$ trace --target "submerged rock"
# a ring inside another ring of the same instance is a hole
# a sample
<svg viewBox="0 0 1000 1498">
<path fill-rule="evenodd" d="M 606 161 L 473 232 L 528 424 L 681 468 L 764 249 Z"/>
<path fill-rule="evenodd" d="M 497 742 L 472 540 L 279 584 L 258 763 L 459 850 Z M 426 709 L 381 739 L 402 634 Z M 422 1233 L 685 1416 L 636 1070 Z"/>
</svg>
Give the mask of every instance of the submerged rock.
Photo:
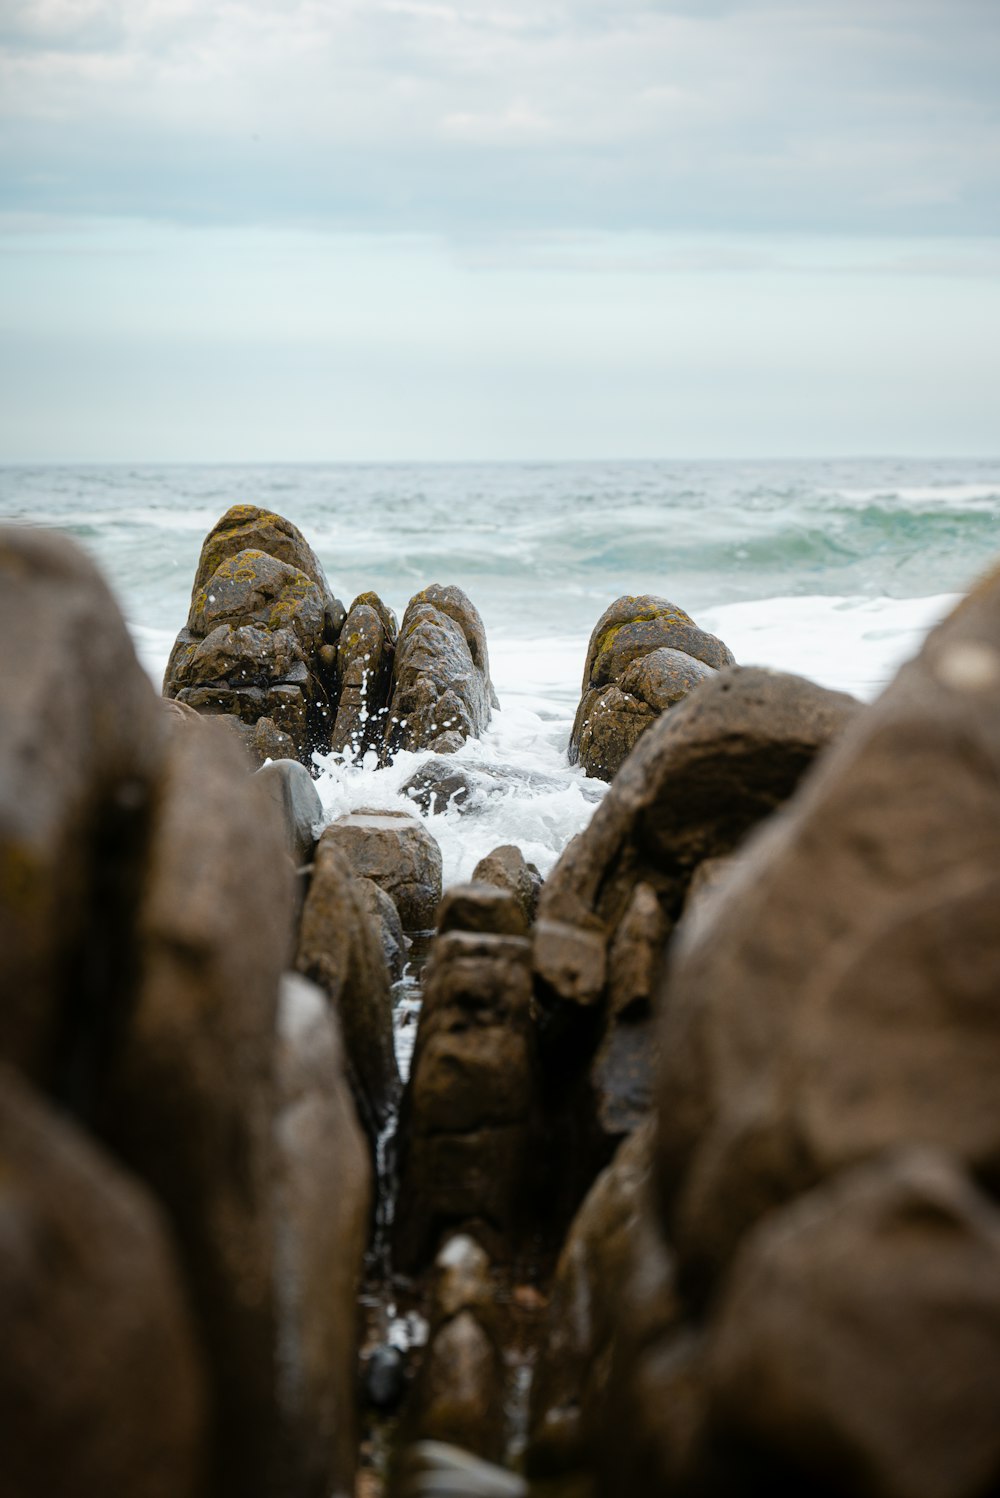
<svg viewBox="0 0 1000 1498">
<path fill-rule="evenodd" d="M 397 907 L 404 931 L 422 931 L 432 929 L 442 887 L 442 858 L 437 843 L 421 822 L 404 811 L 363 809 L 340 816 L 323 830 L 321 842 L 336 846 L 357 876 L 370 879 L 388 894 Z"/>
<path fill-rule="evenodd" d="M 485 632 L 479 614 L 461 589 L 433 584 L 413 597 L 404 614 L 396 647 L 391 699 L 385 733 L 386 752 L 429 748 L 438 753 L 450 753 L 469 737 L 479 737 L 488 725 L 495 696 L 490 678 Z"/>
<path fill-rule="evenodd" d="M 581 763 L 589 776 L 611 781 L 637 741 L 657 717 L 719 669 L 735 664 L 731 651 L 713 635 L 699 629 L 685 612 L 662 598 L 647 595 L 621 597 L 597 621 L 589 643 L 580 701 L 569 742 L 569 763 Z"/>
</svg>

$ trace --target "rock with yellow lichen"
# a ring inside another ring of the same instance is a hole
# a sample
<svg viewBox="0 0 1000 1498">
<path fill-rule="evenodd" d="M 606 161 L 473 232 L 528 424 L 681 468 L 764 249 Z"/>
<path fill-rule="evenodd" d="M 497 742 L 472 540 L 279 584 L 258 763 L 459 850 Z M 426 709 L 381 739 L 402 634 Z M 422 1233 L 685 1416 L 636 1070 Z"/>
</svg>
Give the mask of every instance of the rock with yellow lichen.
<svg viewBox="0 0 1000 1498">
<path fill-rule="evenodd" d="M 490 723 L 491 707 L 498 705 L 490 677 L 485 631 L 477 610 L 465 594 L 456 587 L 432 584 L 412 598 L 404 614 L 395 653 L 390 704 L 385 730 L 385 750 L 390 756 L 400 748 L 410 750 L 428 748 L 440 754 L 454 752 L 468 737 L 478 737 Z"/>
</svg>

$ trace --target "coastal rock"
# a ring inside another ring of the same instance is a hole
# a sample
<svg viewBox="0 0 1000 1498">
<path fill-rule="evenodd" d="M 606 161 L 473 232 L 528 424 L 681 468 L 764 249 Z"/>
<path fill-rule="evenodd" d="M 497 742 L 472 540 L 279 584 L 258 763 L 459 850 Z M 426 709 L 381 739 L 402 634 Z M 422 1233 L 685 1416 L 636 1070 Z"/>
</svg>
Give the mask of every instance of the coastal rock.
<svg viewBox="0 0 1000 1498">
<path fill-rule="evenodd" d="M 163 692 L 205 714 L 231 714 L 251 729 L 262 719 L 270 719 L 276 731 L 292 739 L 298 757 L 305 759 L 314 748 L 327 749 L 334 721 L 336 670 L 329 653 L 343 625 L 343 608 L 331 594 L 319 563 L 297 529 L 281 516 L 249 506 L 236 506 L 223 516 L 204 543 L 192 593 L 189 617 L 173 648 L 165 674 Z"/>
<path fill-rule="evenodd" d="M 525 937 L 528 935 L 528 924 L 523 907 L 511 890 L 490 883 L 472 882 L 468 884 L 450 886 L 442 899 L 437 918 L 437 929 L 440 934 L 453 930 Z"/>
<path fill-rule="evenodd" d="M 735 663 L 730 650 L 714 636 L 700 629 L 685 612 L 660 597 L 645 595 L 620 597 L 599 619 L 590 638 L 579 705 L 569 743 L 569 763 L 581 763 L 589 776 L 611 781 L 639 738 L 657 717 L 716 671 Z"/>
<path fill-rule="evenodd" d="M 358 877 L 354 879 L 355 890 L 379 938 L 391 982 L 397 981 L 402 977 L 411 943 L 404 933 L 398 911 L 391 897 L 371 879 Z"/>
<path fill-rule="evenodd" d="M 722 887 L 683 921 L 663 1002 L 658 1158 L 661 1194 L 692 1296 L 706 1294 L 741 1237 L 760 1215 L 839 1168 L 889 1147 L 916 1141 L 941 1145 L 987 1180 L 1000 1179 L 1000 1100 L 993 1082 L 1000 1035 L 994 999 L 1000 979 L 1000 927 L 995 919 L 1000 851 L 1000 581 L 993 575 L 929 636 L 922 650 L 812 774 L 793 804 L 737 859 Z"/>
<path fill-rule="evenodd" d="M 405 611 L 396 648 L 392 682 L 392 693 L 385 733 L 385 749 L 390 756 L 400 749 L 430 749 L 438 753 L 451 753 L 467 738 L 480 736 L 487 726 L 495 696 L 490 678 L 485 633 L 480 616 L 462 590 L 434 584 L 414 596 Z"/>
<path fill-rule="evenodd" d="M 0 1359 L 0 1427 L 5 1434 L 0 1489 L 19 1498 L 46 1498 L 67 1493 L 87 1498 L 126 1493 L 131 1498 L 200 1498 L 204 1473 L 205 1393 L 203 1370 L 171 1242 L 159 1210 L 140 1183 L 127 1175 L 62 1117 L 47 1107 L 11 1070 L 0 1067 L 0 1321 L 3 1327 L 3 1355 Z"/>
<path fill-rule="evenodd" d="M 133 928 L 158 783 L 166 749 L 169 723 L 136 656 L 118 607 L 90 561 L 69 541 L 44 530 L 0 528 L 0 632 L 4 641 L 3 709 L 0 724 L 0 1054 L 79 1116 L 92 1115 L 119 1033 L 126 1021 L 135 951 Z"/>
<path fill-rule="evenodd" d="M 542 880 L 536 867 L 527 863 L 520 849 L 510 843 L 497 847 L 481 859 L 473 870 L 472 882 L 490 884 L 509 891 L 517 900 L 529 924 L 535 919 Z"/>
<path fill-rule="evenodd" d="M 138 919 L 140 957 L 128 1026 L 118 1044 L 103 1094 L 100 1129 L 122 1158 L 153 1187 L 171 1217 L 209 1366 L 214 1399 L 215 1473 L 212 1490 L 220 1494 L 259 1494 L 281 1468 L 284 1434 L 274 1397 L 278 1351 L 274 1291 L 272 1178 L 275 1101 L 272 1061 L 278 984 L 291 940 L 291 891 L 284 831 L 278 809 L 244 767 L 239 748 L 223 730 L 207 722 L 171 738 L 167 771 L 160 792 Z"/>
<path fill-rule="evenodd" d="M 913 1152 L 883 1158 L 849 1172 L 763 1221 L 742 1243 L 707 1339 L 708 1424 L 712 1444 L 730 1479 L 714 1491 L 814 1491 L 861 1498 L 974 1498 L 994 1490 L 1000 1473 L 1000 1214 L 943 1155 Z"/>
<path fill-rule="evenodd" d="M 353 1493 L 357 1440 L 355 1384 L 357 1296 L 368 1235 L 371 1194 L 371 1165 L 346 1078 L 337 1021 L 321 992 L 301 977 L 289 975 L 283 980 L 278 1013 L 276 1152 L 276 1262 L 282 1352 L 276 1393 L 285 1410 L 290 1465 L 297 1474 L 296 1493 Z"/>
<path fill-rule="evenodd" d="M 487 1246 L 509 1254 L 523 1225 L 526 1177 L 537 1092 L 531 1001 L 530 946 L 523 938 L 450 931 L 435 940 L 425 972 L 424 994 L 409 1083 L 404 1095 L 400 1131 L 400 1188 L 396 1219 L 396 1263 L 406 1272 L 419 1269 L 433 1252 L 440 1232 L 469 1226 L 487 1235 Z"/>
<path fill-rule="evenodd" d="M 474 814 L 488 806 L 493 799 L 523 793 L 565 792 L 566 782 L 554 776 L 516 766 L 465 762 L 459 763 L 449 757 L 436 757 L 425 761 L 401 786 L 401 794 L 411 798 L 424 814 L 439 813 L 450 807 L 463 814 Z M 600 783 L 583 782 L 578 787 L 583 799 L 598 802 L 605 790 Z"/>
<path fill-rule="evenodd" d="M 297 761 L 290 759 L 279 759 L 256 771 L 256 779 L 279 808 L 285 830 L 287 848 L 298 868 L 310 861 L 317 838 L 317 831 L 323 819 L 323 808 L 314 782 L 306 769 Z"/>
<path fill-rule="evenodd" d="M 323 831 L 320 841 L 336 846 L 357 876 L 371 879 L 393 899 L 405 931 L 432 930 L 442 888 L 442 860 L 437 843 L 420 821 L 404 811 L 364 809 L 340 816 Z"/>
<path fill-rule="evenodd" d="M 397 1098 L 399 1082 L 393 1044 L 390 976 L 383 950 L 381 932 L 369 914 L 370 899 L 362 892 L 342 851 L 344 845 L 326 829 L 315 850 L 313 873 L 301 921 L 296 969 L 319 985 L 339 1018 L 351 1079 L 361 1117 L 373 1139 L 381 1131 Z"/>
<path fill-rule="evenodd" d="M 349 749 L 357 757 L 384 737 L 397 630 L 396 617 L 373 592 L 359 595 L 352 604 L 337 644 L 337 668 L 340 696 L 331 743 L 331 750 L 341 753 Z"/>
</svg>

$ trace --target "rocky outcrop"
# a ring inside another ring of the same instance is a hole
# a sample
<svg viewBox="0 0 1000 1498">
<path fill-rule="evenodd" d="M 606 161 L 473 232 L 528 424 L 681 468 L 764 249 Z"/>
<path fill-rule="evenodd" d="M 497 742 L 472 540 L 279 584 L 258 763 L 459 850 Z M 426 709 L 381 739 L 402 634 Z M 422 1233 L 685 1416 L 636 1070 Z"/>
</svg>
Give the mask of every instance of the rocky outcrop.
<svg viewBox="0 0 1000 1498">
<path fill-rule="evenodd" d="M 430 749 L 438 753 L 451 753 L 470 737 L 479 737 L 489 723 L 491 706 L 497 705 L 490 677 L 485 632 L 478 612 L 461 589 L 434 584 L 414 596 L 405 611 L 396 648 L 391 698 L 385 732 L 386 751 L 391 755 L 398 749 Z"/>
<path fill-rule="evenodd" d="M 343 844 L 326 829 L 317 846 L 312 877 L 301 922 L 295 968 L 321 987 L 338 1018 L 342 1033 L 349 1071 L 361 1116 L 373 1137 L 381 1131 L 397 1098 L 399 1082 L 393 1046 L 390 977 L 383 949 L 382 934 L 368 913 L 368 901 L 341 850 Z"/>
<path fill-rule="evenodd" d="M 437 918 L 437 929 L 440 934 L 453 930 L 527 937 L 529 928 L 523 907 L 512 890 L 488 883 L 474 881 L 467 884 L 451 886 L 442 899 Z"/>
<path fill-rule="evenodd" d="M 0 735 L 0 1054 L 79 1114 L 91 1114 L 117 1037 L 125 1022 L 135 957 L 133 920 L 168 729 L 108 589 L 86 557 L 64 539 L 42 530 L 0 529 L 0 629 L 4 642 Z"/>
<path fill-rule="evenodd" d="M 537 1088 L 531 1001 L 530 946 L 524 938 L 452 931 L 436 938 L 425 973 L 425 988 L 409 1083 L 404 1095 L 400 1130 L 400 1186 L 395 1225 L 396 1263 L 407 1272 L 423 1267 L 433 1255 L 439 1237 L 446 1229 L 471 1228 L 492 1253 L 509 1255 L 523 1226 L 529 1181 L 525 1168 L 534 1126 Z"/>
<path fill-rule="evenodd" d="M 473 871 L 473 882 L 493 885 L 510 892 L 518 902 L 528 924 L 533 922 L 537 911 L 539 894 L 542 886 L 541 875 L 535 866 L 527 863 L 520 849 L 512 844 L 503 844 L 494 849 L 480 860 Z"/>
<path fill-rule="evenodd" d="M 661 598 L 645 595 L 620 597 L 599 619 L 590 638 L 579 704 L 569 743 L 569 763 L 580 763 L 588 775 L 608 781 L 612 779 L 640 737 L 657 717 L 718 670 L 735 664 L 731 651 L 716 637 L 698 628 L 687 613 Z"/>
<path fill-rule="evenodd" d="M 0 1358 L 0 1428 L 4 1433 L 1 1490 L 21 1498 L 73 1493 L 81 1498 L 104 1498 L 112 1492 L 135 1498 L 200 1498 L 204 1476 L 206 1393 L 201 1359 L 173 1249 L 162 1215 L 145 1189 L 48 1106 L 6 1067 L 0 1067 L 0 1317 L 3 1328 L 3 1354 Z"/>
<path fill-rule="evenodd" d="M 296 528 L 284 518 L 245 504 L 230 509 L 205 540 L 194 585 L 188 619 L 171 653 L 164 680 L 164 693 L 206 714 L 231 714 L 251 728 L 264 718 L 293 741 L 299 758 L 306 759 L 315 748 L 328 748 L 336 698 L 336 646 L 345 611 L 331 593 L 318 560 Z"/>
<path fill-rule="evenodd" d="M 442 864 L 440 848 L 420 820 L 403 811 L 362 809 L 341 816 L 324 829 L 320 843 L 336 847 L 357 877 L 370 879 L 388 894 L 396 906 L 404 931 L 432 930 L 436 910 L 441 897 Z"/>
<path fill-rule="evenodd" d="M 375 593 L 364 593 L 353 601 L 336 648 L 340 697 L 331 742 L 331 749 L 340 753 L 348 751 L 356 758 L 372 747 L 380 744 L 385 734 L 389 694 L 398 628 L 395 616 Z"/>
<path fill-rule="evenodd" d="M 369 1152 L 356 1116 L 347 1080 L 337 1021 L 322 993 L 304 979 L 290 974 L 283 982 L 278 1015 L 277 1079 L 278 1107 L 275 1121 L 276 1275 L 281 1331 L 277 1394 L 284 1408 L 288 1441 L 299 1476 L 298 1492 L 309 1494 L 352 1493 L 357 1444 L 356 1397 L 357 1293 L 368 1234 L 372 1179 Z"/>
</svg>

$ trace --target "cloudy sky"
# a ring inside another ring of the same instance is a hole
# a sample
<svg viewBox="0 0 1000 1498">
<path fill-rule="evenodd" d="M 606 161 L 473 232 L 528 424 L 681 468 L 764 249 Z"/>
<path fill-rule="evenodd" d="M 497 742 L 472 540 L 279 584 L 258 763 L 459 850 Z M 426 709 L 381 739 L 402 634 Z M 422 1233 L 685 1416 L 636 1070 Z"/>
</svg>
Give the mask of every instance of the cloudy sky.
<svg viewBox="0 0 1000 1498">
<path fill-rule="evenodd" d="M 983 455 L 1000 451 L 1000 2 L 986 0 L 234 0 L 0 0 L 0 461 L 75 461 L 698 457 L 889 453 Z"/>
</svg>

